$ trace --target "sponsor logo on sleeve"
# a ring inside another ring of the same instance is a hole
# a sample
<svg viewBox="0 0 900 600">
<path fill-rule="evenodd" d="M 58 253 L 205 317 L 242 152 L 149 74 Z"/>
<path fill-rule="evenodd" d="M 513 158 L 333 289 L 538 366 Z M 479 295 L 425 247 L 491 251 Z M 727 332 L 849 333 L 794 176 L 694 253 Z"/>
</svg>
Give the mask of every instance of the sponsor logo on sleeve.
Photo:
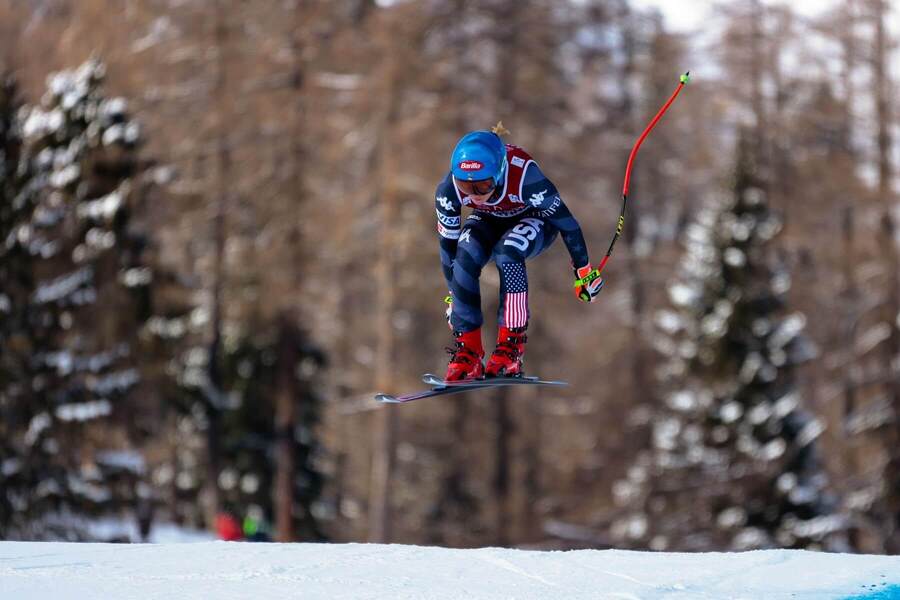
<svg viewBox="0 0 900 600">
<path fill-rule="evenodd" d="M 448 228 L 443 225 L 438 223 L 437 229 L 440 236 L 447 239 L 459 239 L 460 235 L 460 230 L 457 228 Z"/>
<path fill-rule="evenodd" d="M 471 242 L 470 236 L 471 230 L 469 229 L 465 229 L 459 236 L 458 238 L 460 243 L 469 242 Z"/>
<path fill-rule="evenodd" d="M 561 203 L 561 199 L 557 194 L 554 198 L 550 206 L 546 209 L 538 212 L 539 217 L 549 217 L 553 215 L 557 210 Z"/>
<path fill-rule="evenodd" d="M 525 163 L 524 159 L 520 157 L 513 157 L 511 161 L 512 165 L 516 167 L 522 167 Z"/>
<path fill-rule="evenodd" d="M 461 161 L 458 166 L 461 170 L 466 171 L 477 171 L 483 169 L 484 165 L 480 161 L 470 160 L 468 161 Z"/>
<path fill-rule="evenodd" d="M 460 225 L 460 216 L 449 216 L 445 215 L 439 211 L 436 211 L 438 219 L 440 223 L 448 227 L 454 228 L 458 228 Z"/>
<path fill-rule="evenodd" d="M 538 207 L 544 202 L 544 197 L 548 190 L 544 188 L 541 192 L 533 194 L 529 199 L 529 201 L 533 206 Z"/>
<path fill-rule="evenodd" d="M 453 207 L 447 196 L 437 196 L 436 199 L 437 203 L 446 211 L 452 211 Z"/>
</svg>

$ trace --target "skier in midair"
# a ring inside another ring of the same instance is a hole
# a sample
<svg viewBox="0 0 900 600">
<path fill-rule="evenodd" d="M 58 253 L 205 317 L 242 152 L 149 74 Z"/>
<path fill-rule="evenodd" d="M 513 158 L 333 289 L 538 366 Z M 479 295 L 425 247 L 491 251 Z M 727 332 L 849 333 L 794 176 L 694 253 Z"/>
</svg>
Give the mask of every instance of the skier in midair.
<svg viewBox="0 0 900 600">
<path fill-rule="evenodd" d="M 437 187 L 435 197 L 442 269 L 451 293 L 447 318 L 456 340 L 444 380 L 456 381 L 486 377 L 521 376 L 529 316 L 526 261 L 546 250 L 560 233 L 569 253 L 575 276 L 575 294 L 580 301 L 593 302 L 602 288 L 603 279 L 589 277 L 593 270 L 580 226 L 561 198 L 555 186 L 542 172 L 532 157 L 520 147 L 504 143 L 499 135 L 508 133 L 499 122 L 492 130 L 473 131 L 462 137 L 452 151 L 450 171 Z M 483 320 L 479 280 L 483 268 L 493 259 L 500 275 L 500 295 L 497 344 L 485 367 L 481 331 Z M 474 210 L 463 222 L 461 212 L 463 204 Z"/>
</svg>

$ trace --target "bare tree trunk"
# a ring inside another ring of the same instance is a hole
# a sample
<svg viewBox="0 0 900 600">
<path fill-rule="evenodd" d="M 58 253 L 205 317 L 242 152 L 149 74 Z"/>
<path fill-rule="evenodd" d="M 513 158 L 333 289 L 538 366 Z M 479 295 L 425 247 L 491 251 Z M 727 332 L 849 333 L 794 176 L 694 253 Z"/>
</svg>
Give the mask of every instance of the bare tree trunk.
<svg viewBox="0 0 900 600">
<path fill-rule="evenodd" d="M 844 300 L 845 308 L 844 321 L 847 325 L 847 330 L 845 336 L 848 355 L 852 355 L 852 350 L 855 346 L 858 317 L 858 305 L 859 291 L 856 279 L 855 226 L 854 206 L 849 205 L 844 207 L 842 222 L 843 257 L 842 266 L 844 285 Z M 845 422 L 856 410 L 856 386 L 854 380 L 854 361 L 847 359 L 844 365 L 844 402 L 843 413 Z"/>
<path fill-rule="evenodd" d="M 786 133 L 786 105 L 790 94 L 786 88 L 781 63 L 783 40 L 790 39 L 792 13 L 788 10 L 774 9 L 774 16 L 777 20 L 777 28 L 768 40 L 769 48 L 769 70 L 773 87 L 774 98 L 772 114 L 762 134 L 766 142 L 769 162 L 765 163 L 771 167 L 769 192 L 774 206 L 781 212 L 784 231 L 785 246 L 792 252 L 802 252 L 800 259 L 805 268 L 811 260 L 810 253 L 793 239 L 792 229 L 796 227 L 794 202 L 792 202 L 792 162 L 790 158 L 790 142 Z"/>
<path fill-rule="evenodd" d="M 215 4 L 215 23 L 214 40 L 216 51 L 216 74 L 214 88 L 214 101 L 216 105 L 217 168 L 215 186 L 215 211 L 213 219 L 214 269 L 212 286 L 211 339 L 208 350 L 208 386 L 206 402 L 208 423 L 207 428 L 207 477 L 205 495 L 208 512 L 213 516 L 220 511 L 220 497 L 218 487 L 218 479 L 220 468 L 220 429 L 222 386 L 221 359 L 223 312 L 223 293 L 225 273 L 225 251 L 229 186 L 228 179 L 231 168 L 231 157 L 227 132 L 228 119 L 226 105 L 228 92 L 227 65 L 228 25 L 225 20 L 227 11 L 220 0 Z"/>
<path fill-rule="evenodd" d="M 892 181 L 891 159 L 892 141 L 890 135 L 892 116 L 889 104 L 890 93 L 888 47 L 885 19 L 886 7 L 883 0 L 874 0 L 875 42 L 873 61 L 874 90 L 877 125 L 878 171 L 878 194 L 882 207 L 880 240 L 881 252 L 887 272 L 887 300 L 885 304 L 885 318 L 890 325 L 890 334 L 884 349 L 884 372 L 891 374 L 888 392 L 893 420 L 889 427 L 887 442 L 889 458 L 885 473 L 887 496 L 886 548 L 890 554 L 900 551 L 900 471 L 900 379 L 897 375 L 897 364 L 900 353 L 900 273 L 900 259 L 895 239 L 896 229 L 892 213 L 894 198 L 891 187 Z"/>
<path fill-rule="evenodd" d="M 750 36 L 750 73 L 752 89 L 751 98 L 751 105 L 755 120 L 755 159 L 758 165 L 767 165 L 766 135 L 768 131 L 767 114 L 763 89 L 764 55 L 765 32 L 763 28 L 764 8 L 759 0 L 751 0 L 752 12 L 750 18 L 751 31 Z"/>
<path fill-rule="evenodd" d="M 275 432 L 276 436 L 274 498 L 276 540 L 280 542 L 295 542 L 293 511 L 294 503 L 294 479 L 296 471 L 296 441 L 294 435 L 297 418 L 297 409 L 296 405 L 299 395 L 295 370 L 298 360 L 299 335 L 292 318 L 286 313 L 279 318 L 279 330 L 277 346 L 277 381 L 275 401 Z"/>
<path fill-rule="evenodd" d="M 176 524 L 182 525 L 186 523 L 185 515 L 182 509 L 182 504 L 179 499 L 178 477 L 172 477 L 167 487 L 165 496 L 171 516 L 172 521 Z M 173 467 L 176 472 L 181 468 L 179 457 L 180 452 L 177 431 L 177 427 L 174 422 L 176 419 L 170 416 L 168 425 L 166 429 L 168 437 L 168 449 L 167 447 L 168 458 L 167 463 Z"/>
<path fill-rule="evenodd" d="M 390 543 L 393 534 L 392 507 L 392 490 L 396 443 L 397 415 L 393 406 L 384 406 L 376 414 L 375 453 L 373 457 L 370 511 L 369 541 L 375 543 Z M 384 376 L 375 378 L 381 383 L 378 389 L 390 389 L 384 385 L 387 380 Z"/>
<path fill-rule="evenodd" d="M 857 42 L 856 38 L 857 4 L 856 0 L 845 0 L 843 8 L 844 11 L 840 39 L 842 50 L 842 79 L 844 83 L 844 102 L 847 119 L 847 139 L 848 145 L 852 150 L 853 136 L 853 121 L 855 102 L 855 88 L 852 78 L 857 62 Z"/>
<path fill-rule="evenodd" d="M 282 543 L 296 540 L 293 514 L 294 504 L 294 479 L 296 475 L 296 441 L 294 437 L 298 415 L 296 403 L 300 395 L 294 370 L 297 364 L 300 336 L 296 323 L 301 307 L 295 305 L 294 309 L 282 313 L 279 320 L 278 365 L 275 405 L 276 436 L 274 502 L 275 538 Z M 305 46 L 303 13 L 306 3 L 301 0 L 295 0 L 292 10 L 293 24 L 291 35 L 292 66 L 290 84 L 291 95 L 294 105 L 291 114 L 291 141 L 288 165 L 292 194 L 303 189 L 305 149 L 303 144 L 305 123 L 304 98 L 305 65 L 304 50 Z M 301 224 L 302 212 L 295 207 L 289 207 L 294 219 L 289 235 L 294 279 L 292 287 L 295 298 L 294 303 L 299 301 L 303 274 L 302 270 L 303 254 Z"/>
<path fill-rule="evenodd" d="M 857 409 L 857 389 L 855 373 L 856 369 L 854 351 L 856 344 L 859 303 L 859 291 L 856 279 L 855 225 L 854 208 L 851 204 L 844 208 L 842 223 L 843 259 L 842 265 L 844 284 L 843 302 L 844 306 L 843 322 L 847 328 L 844 337 L 847 357 L 843 366 L 843 394 L 844 400 L 842 421 L 845 433 L 850 419 Z M 851 451 L 844 454 L 845 468 L 853 474 L 858 468 L 856 453 Z M 848 530 L 848 541 L 851 547 L 858 550 L 860 542 L 859 528 L 853 527 Z"/>
<path fill-rule="evenodd" d="M 535 541 L 543 537 L 543 531 L 539 508 L 539 504 L 544 492 L 541 480 L 541 452 L 543 444 L 542 433 L 543 417 L 540 407 L 537 390 L 528 390 L 524 389 L 520 392 L 525 402 L 524 417 L 526 421 L 523 427 L 526 431 L 526 435 L 522 449 L 522 459 L 524 464 L 522 509 L 521 514 L 522 531 L 526 541 Z"/>
<path fill-rule="evenodd" d="M 860 292 L 856 274 L 856 209 L 855 202 L 850 201 L 843 207 L 841 226 L 843 246 L 842 257 L 842 270 L 844 289 L 844 321 L 847 325 L 847 330 L 844 336 L 848 349 L 855 349 L 857 329 Z M 855 96 L 852 80 L 857 58 L 855 31 L 856 15 L 854 0 L 846 0 L 841 21 L 844 26 L 841 31 L 840 38 L 843 51 L 842 62 L 842 78 L 845 82 L 844 101 L 846 136 L 846 148 L 842 149 L 852 156 L 853 138 L 854 134 L 852 121 Z M 855 361 L 851 359 L 844 362 L 844 405 L 843 409 L 844 423 L 855 412 L 857 399 L 853 371 Z"/>
<path fill-rule="evenodd" d="M 441 482 L 441 489 L 429 514 L 429 544 L 456 545 L 448 534 L 456 531 L 446 526 L 458 524 L 464 519 L 476 519 L 477 501 L 469 492 L 466 485 L 466 478 L 469 471 L 466 453 L 466 427 L 469 411 L 469 399 L 459 397 L 449 399 L 454 404 L 451 424 L 452 442 L 446 453 L 446 473 Z"/>
<path fill-rule="evenodd" d="M 401 171 L 395 163 L 393 137 L 399 121 L 404 77 L 399 44 L 405 43 L 401 34 L 391 38 L 383 80 L 387 86 L 385 91 L 386 105 L 379 130 L 377 156 L 380 187 L 376 202 L 380 228 L 378 250 L 374 272 L 378 293 L 376 313 L 376 329 L 375 384 L 378 389 L 391 392 L 394 384 L 391 375 L 394 369 L 395 340 L 392 319 L 395 307 L 394 253 L 396 245 L 396 228 L 391 224 L 397 213 L 398 194 L 396 173 Z M 392 491 L 395 462 L 397 419 L 396 406 L 385 405 L 376 412 L 373 463 L 371 473 L 369 542 L 389 543 L 393 536 L 392 507 Z"/>
<path fill-rule="evenodd" d="M 508 392 L 506 388 L 501 387 L 495 392 L 493 402 L 495 431 L 495 467 L 493 483 L 492 487 L 495 501 L 495 536 L 494 543 L 501 547 L 509 544 L 510 538 L 510 504 L 509 500 L 511 476 L 511 441 L 514 431 L 508 400 Z"/>
<path fill-rule="evenodd" d="M 305 122 L 305 108 L 304 85 L 306 78 L 305 52 L 310 43 L 306 38 L 307 32 L 304 19 L 306 4 L 303 0 L 296 0 L 293 9 L 294 25 L 291 38 L 292 66 L 290 85 L 294 106 L 292 113 L 292 126 L 290 167 L 291 193 L 299 196 L 300 191 L 305 189 L 303 168 L 306 158 L 303 140 L 306 139 Z M 294 269 L 294 289 L 297 303 L 301 300 L 301 286 L 304 279 L 301 267 L 303 258 L 302 231 L 303 212 L 295 207 L 291 212 L 294 220 L 290 236 Z"/>
</svg>

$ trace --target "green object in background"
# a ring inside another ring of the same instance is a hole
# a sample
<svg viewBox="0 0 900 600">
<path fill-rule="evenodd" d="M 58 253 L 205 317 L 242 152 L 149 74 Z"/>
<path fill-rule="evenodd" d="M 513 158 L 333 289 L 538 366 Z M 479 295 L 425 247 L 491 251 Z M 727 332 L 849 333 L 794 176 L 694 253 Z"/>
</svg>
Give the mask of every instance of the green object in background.
<svg viewBox="0 0 900 600">
<path fill-rule="evenodd" d="M 686 84 L 690 81 L 689 71 L 680 76 L 680 82 L 684 84 Z"/>
<path fill-rule="evenodd" d="M 246 516 L 243 521 L 243 532 L 245 536 L 249 538 L 257 533 L 259 529 L 259 522 L 255 519 L 249 516 Z"/>
</svg>

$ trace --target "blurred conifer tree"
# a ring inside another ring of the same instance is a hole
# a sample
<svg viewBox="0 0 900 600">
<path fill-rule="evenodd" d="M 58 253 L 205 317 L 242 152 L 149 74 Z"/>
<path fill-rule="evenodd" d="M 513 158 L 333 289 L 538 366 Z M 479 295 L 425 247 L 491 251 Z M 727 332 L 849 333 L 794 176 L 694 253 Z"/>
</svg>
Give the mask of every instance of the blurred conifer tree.
<svg viewBox="0 0 900 600">
<path fill-rule="evenodd" d="M 105 67 L 93 59 L 77 69 L 52 74 L 40 106 L 16 110 L 9 85 L 4 87 L 0 108 L 4 149 L 2 177 L 2 286 L 0 304 L 6 308 L 2 328 L 0 399 L 2 403 L 3 452 L 0 479 L 4 493 L 0 522 L 0 536 L 7 538 L 91 539 L 87 518 L 116 512 L 135 501 L 135 484 L 143 472 L 143 460 L 129 448 L 124 428 L 111 425 L 125 422 L 130 411 L 125 399 L 142 378 L 133 361 L 137 333 L 149 314 L 149 289 L 153 273 L 142 261 L 143 238 L 128 227 L 141 173 L 136 153 L 140 137 L 139 126 L 128 117 L 125 99 L 105 97 L 101 90 Z"/>
<path fill-rule="evenodd" d="M 755 163 L 752 138 L 745 130 L 740 135 L 731 198 L 710 203 L 687 231 L 686 251 L 678 279 L 668 288 L 672 307 L 656 315 L 661 334 L 655 342 L 666 360 L 660 374 L 663 404 L 644 414 L 652 431 L 650 449 L 643 453 L 615 488 L 617 500 L 631 508 L 612 528 L 620 542 L 639 547 L 681 550 L 734 550 L 771 547 L 814 548 L 840 548 L 844 519 L 834 514 L 826 478 L 816 457 L 815 441 L 823 426 L 803 409 L 796 383 L 795 368 L 813 356 L 814 348 L 804 335 L 805 315 L 786 311 L 785 300 L 791 278 L 774 253 L 772 242 L 780 228 L 780 221 L 769 208 L 765 183 Z"/>
</svg>

